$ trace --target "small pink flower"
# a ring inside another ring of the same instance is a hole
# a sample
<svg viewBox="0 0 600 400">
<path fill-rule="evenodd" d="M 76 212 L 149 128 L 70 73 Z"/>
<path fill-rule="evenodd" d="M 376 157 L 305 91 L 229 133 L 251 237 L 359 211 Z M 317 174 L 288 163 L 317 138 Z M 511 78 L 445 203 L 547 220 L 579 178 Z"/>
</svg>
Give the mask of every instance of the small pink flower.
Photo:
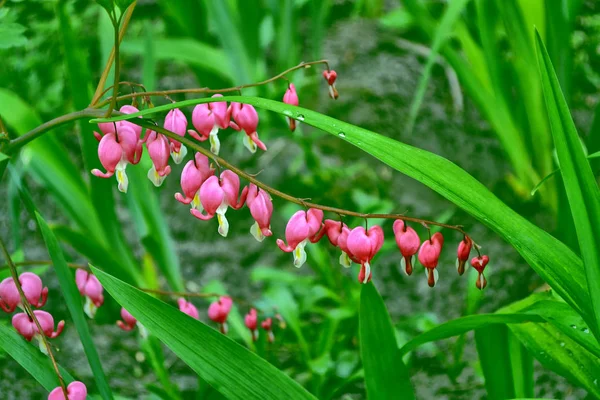
<svg viewBox="0 0 600 400">
<path fill-rule="evenodd" d="M 243 140 L 244 146 L 252 153 L 256 152 L 257 147 L 265 151 L 267 150 L 266 145 L 258 138 L 257 128 L 259 121 L 258 115 L 254 107 L 250 105 L 232 102 L 230 106 L 231 114 L 234 121 L 230 121 L 230 126 L 237 131 L 245 130 L 246 135 Z"/>
<path fill-rule="evenodd" d="M 476 283 L 476 287 L 482 291 L 487 285 L 487 281 L 483 273 L 485 268 L 489 262 L 489 258 L 486 254 L 482 256 L 478 256 L 471 259 L 471 264 L 473 268 L 477 270 L 478 276 Z"/>
<path fill-rule="evenodd" d="M 118 187 L 120 191 L 126 193 L 128 186 L 128 179 L 125 171 L 127 164 L 136 164 L 140 161 L 142 152 L 142 143 L 139 137 L 139 133 L 133 129 L 130 125 L 136 126 L 128 122 L 129 125 L 124 124 L 118 125 L 118 132 L 105 134 L 101 139 L 98 148 L 98 155 L 101 163 L 107 172 L 104 173 L 97 169 L 91 170 L 92 174 L 98 177 L 109 178 L 115 174 L 118 182 Z"/>
<path fill-rule="evenodd" d="M 258 242 L 262 242 L 266 236 L 271 236 L 272 234 L 270 227 L 270 222 L 273 210 L 273 206 L 271 198 L 267 192 L 259 188 L 255 184 L 250 184 L 246 201 L 247 206 L 250 210 L 251 214 L 255 221 L 250 230 L 250 232 Z"/>
<path fill-rule="evenodd" d="M 296 212 L 290 219 L 287 224 L 285 234 L 288 245 L 282 239 L 277 239 L 277 244 L 282 251 L 287 252 L 293 252 L 294 262 L 294 266 L 300 267 L 306 262 L 306 253 L 304 248 L 309 241 L 316 242 L 320 236 L 318 235 L 322 225 L 323 215 L 323 211 L 318 209 L 311 209 L 307 211 L 301 210 Z"/>
<path fill-rule="evenodd" d="M 119 131 L 121 127 L 128 127 L 134 130 L 136 134 L 138 139 L 140 138 L 142 131 L 142 127 L 131 122 L 127 121 L 119 121 L 117 124 L 118 128 L 117 131 Z M 133 114 L 139 112 L 137 108 L 131 105 L 125 105 L 120 108 L 119 112 L 126 114 Z M 138 118 L 142 118 L 140 115 Z"/>
<path fill-rule="evenodd" d="M 184 114 L 178 109 L 171 109 L 165 117 L 164 128 L 182 137 L 184 137 L 187 131 L 188 121 Z M 175 139 L 169 138 L 171 157 L 176 164 L 180 164 L 186 155 L 187 153 L 187 148 Z"/>
<path fill-rule="evenodd" d="M 145 139 L 148 152 L 153 164 L 147 175 L 150 181 L 157 187 L 161 186 L 167 175 L 171 172 L 171 168 L 168 164 L 170 153 L 170 146 L 169 141 L 163 134 L 158 134 L 154 131 L 149 131 Z"/>
<path fill-rule="evenodd" d="M 34 338 L 38 340 L 41 351 L 46 354 L 47 350 L 45 346 L 41 335 L 44 335 L 48 338 L 52 339 L 57 337 L 62 333 L 65 322 L 60 320 L 54 332 L 54 320 L 51 314 L 42 310 L 35 310 L 34 314 L 42 329 L 42 334 L 39 331 L 35 322 L 25 313 L 18 313 L 13 316 L 12 321 L 13 326 L 27 341 L 31 341 Z"/>
<path fill-rule="evenodd" d="M 200 210 L 192 208 L 191 213 L 197 218 L 203 220 L 208 220 L 217 215 L 219 225 L 218 232 L 224 237 L 228 236 L 229 224 L 225 215 L 228 208 L 239 209 L 244 205 L 248 191 L 247 187 L 243 188 L 240 198 L 238 199 L 240 184 L 239 177 L 230 170 L 226 170 L 221 173 L 220 179 L 215 176 L 210 176 L 202 185 L 199 192 L 201 204 L 207 214 L 205 216 Z"/>
<path fill-rule="evenodd" d="M 428 286 L 434 287 L 439 277 L 436 269 L 443 245 L 444 240 L 441 233 L 437 232 L 430 239 L 423 242 L 419 251 L 418 256 L 419 261 L 426 269 Z"/>
<path fill-rule="evenodd" d="M 77 286 L 81 295 L 86 297 L 86 302 L 83 309 L 90 318 L 94 318 L 97 308 L 101 306 L 104 300 L 103 293 L 103 288 L 100 282 L 93 274 L 89 273 L 83 269 L 77 269 L 75 278 Z"/>
<path fill-rule="evenodd" d="M 192 123 L 197 131 L 191 130 L 187 130 L 191 136 L 200 141 L 204 141 L 210 138 L 211 152 L 215 154 L 219 154 L 220 146 L 220 142 L 217 135 L 220 129 L 226 129 L 230 123 L 230 110 L 228 109 L 227 102 L 215 102 L 199 104 L 194 108 L 192 116 Z M 222 97 L 222 94 L 214 94 L 212 98 Z"/>
<path fill-rule="evenodd" d="M 403 220 L 396 220 L 393 225 L 393 229 L 397 245 L 403 257 L 402 262 L 402 267 L 404 268 L 407 275 L 411 275 L 413 268 L 413 261 L 414 255 L 418 252 L 420 245 L 420 240 L 418 235 L 413 228 L 407 226 Z"/>
<path fill-rule="evenodd" d="M 284 103 L 292 105 L 297 106 L 299 105 L 299 101 L 297 93 L 294 84 L 290 83 L 284 95 L 283 100 Z M 288 119 L 290 130 L 294 133 L 296 126 L 296 120 L 290 117 L 287 117 Z"/>
<path fill-rule="evenodd" d="M 183 298 L 179 298 L 178 300 L 178 304 L 180 311 L 192 317 L 192 318 L 199 319 L 199 314 L 197 309 L 192 303 L 187 301 Z"/>
<path fill-rule="evenodd" d="M 466 261 L 468 260 L 472 246 L 472 241 L 469 236 L 465 236 L 463 240 L 459 244 L 457 251 L 457 259 L 456 264 L 459 275 L 463 275 L 465 268 Z"/>
<path fill-rule="evenodd" d="M 337 73 L 333 70 L 326 70 L 324 71 L 323 72 L 323 76 L 327 82 L 329 86 L 329 90 L 330 96 L 333 99 L 337 99 L 339 95 L 335 87 L 335 82 L 337 78 Z"/>
<path fill-rule="evenodd" d="M 254 341 L 256 341 L 258 337 L 257 324 L 258 321 L 256 309 L 252 308 L 248 313 L 249 314 L 246 314 L 244 319 L 245 325 L 251 332 L 253 342 Z"/>
<path fill-rule="evenodd" d="M 117 321 L 117 324 L 119 328 L 120 328 L 124 331 L 129 331 L 133 330 L 136 326 L 137 322 L 136 318 L 131 315 L 125 308 L 122 308 L 120 313 L 122 318 L 122 322 L 121 320 Z"/>
<path fill-rule="evenodd" d="M 60 386 L 52 390 L 48 396 L 48 400 L 87 400 L 87 389 L 85 385 L 81 382 L 77 381 L 72 381 L 67 387 L 67 393 L 68 399 L 65 399 L 63 391 Z"/>
<path fill-rule="evenodd" d="M 46 302 L 48 293 L 48 288 L 44 287 L 40 277 L 33 273 L 29 272 L 24 272 L 19 277 L 19 281 L 28 302 L 33 306 L 38 308 L 44 306 Z M 18 290 L 13 278 L 5 278 L 0 284 L 0 306 L 6 313 L 11 313 L 18 307 L 22 307 L 21 300 Z"/>
<path fill-rule="evenodd" d="M 352 262 L 360 264 L 360 261 L 353 256 L 348 248 L 347 241 L 349 235 L 351 231 L 345 224 L 342 227 L 341 231 L 337 238 L 338 247 L 342 250 L 342 252 L 339 258 L 339 262 L 343 267 L 348 268 L 352 266 Z"/>
<path fill-rule="evenodd" d="M 184 167 L 181 176 L 181 184 L 183 195 L 177 192 L 175 195 L 176 200 L 184 204 L 188 204 L 192 203 L 192 208 L 198 209 L 202 208 L 199 195 L 200 188 L 207 179 L 214 174 L 214 169 L 210 168 L 208 158 L 200 153 L 196 153 L 194 159 L 189 161 Z"/>
<path fill-rule="evenodd" d="M 261 326 L 266 332 L 267 330 L 268 337 L 268 341 L 269 343 L 273 343 L 275 339 L 272 329 L 272 318 L 270 317 L 261 322 Z"/>
<path fill-rule="evenodd" d="M 376 225 L 367 230 L 363 227 L 357 227 L 351 230 L 346 241 L 348 250 L 352 257 L 361 263 L 361 269 L 359 273 L 359 281 L 366 284 L 371 278 L 371 271 L 370 262 L 383 244 L 384 238 L 383 229 Z"/>
<path fill-rule="evenodd" d="M 226 334 L 228 330 L 226 322 L 233 303 L 231 298 L 227 296 L 222 296 L 215 302 L 211 303 L 208 309 L 208 315 L 211 320 L 220 324 L 220 333 Z"/>
</svg>

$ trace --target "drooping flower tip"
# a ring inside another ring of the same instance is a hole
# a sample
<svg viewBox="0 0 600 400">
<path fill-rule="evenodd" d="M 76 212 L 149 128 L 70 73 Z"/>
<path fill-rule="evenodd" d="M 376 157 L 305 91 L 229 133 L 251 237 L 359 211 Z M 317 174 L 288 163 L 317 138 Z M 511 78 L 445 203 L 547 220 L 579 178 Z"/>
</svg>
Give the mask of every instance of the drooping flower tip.
<svg viewBox="0 0 600 400">
<path fill-rule="evenodd" d="M 48 294 L 48 288 L 43 286 L 41 278 L 35 274 L 30 272 L 24 272 L 19 277 L 19 281 L 28 302 L 33 306 L 37 308 L 44 306 L 46 302 Z M 11 313 L 19 306 L 21 306 L 21 300 L 19 292 L 15 283 L 12 277 L 9 277 L 0 282 L 0 306 L 6 313 Z"/>
<path fill-rule="evenodd" d="M 35 337 L 41 338 L 40 333 L 36 324 L 30 316 L 25 313 L 16 313 L 12 319 L 12 325 L 27 341 L 31 341 Z M 60 321 L 54 330 L 54 320 L 51 314 L 42 310 L 35 310 L 33 313 L 39 323 L 44 335 L 49 338 L 56 338 L 62 333 L 65 323 L 64 321 Z"/>
<path fill-rule="evenodd" d="M 125 308 L 121 308 L 121 314 L 122 320 L 117 321 L 117 323 L 118 327 L 124 331 L 129 331 L 133 330 L 136 326 L 137 322 L 136 318 L 131 315 Z"/>
<path fill-rule="evenodd" d="M 306 253 L 304 248 L 309 241 L 314 243 L 320 238 L 319 233 L 322 227 L 323 211 L 318 209 L 311 208 L 307 211 L 301 210 L 297 211 L 290 219 L 287 224 L 285 232 L 287 243 L 280 239 L 277 240 L 277 244 L 280 249 L 285 252 L 293 252 L 294 260 L 294 266 L 301 267 L 306 260 Z"/>
<path fill-rule="evenodd" d="M 420 240 L 418 235 L 414 229 L 410 227 L 402 220 L 396 220 L 393 225 L 393 229 L 397 245 L 403 257 L 401 263 L 407 275 L 411 275 L 413 270 L 414 256 L 418 251 L 420 246 Z"/>
<path fill-rule="evenodd" d="M 465 236 L 463 240 L 459 244 L 457 251 L 457 259 L 456 264 L 459 275 L 463 275 L 465 270 L 466 261 L 468 260 L 472 246 L 472 241 L 469 236 Z"/>
<path fill-rule="evenodd" d="M 97 278 L 92 274 L 83 269 L 77 269 L 75 278 L 77 287 L 78 287 L 80 294 L 86 298 L 86 302 L 83 309 L 90 318 L 94 318 L 97 308 L 102 305 L 104 301 L 103 292 L 103 287 Z"/>
<path fill-rule="evenodd" d="M 327 70 L 323 71 L 323 78 L 327 81 L 327 82 L 329 86 L 329 93 L 331 98 L 335 100 L 339 97 L 338 91 L 335 87 L 335 83 L 337 78 L 337 73 L 333 70 Z"/>
<path fill-rule="evenodd" d="M 257 241 L 262 242 L 265 237 L 272 235 L 270 222 L 273 211 L 273 206 L 271 198 L 267 192 L 253 184 L 250 184 L 248 188 L 248 193 L 246 199 L 246 203 L 255 222 L 250 229 L 250 232 Z"/>
<path fill-rule="evenodd" d="M 437 232 L 429 239 L 423 242 L 418 254 L 418 258 L 421 264 L 426 268 L 427 280 L 429 286 L 434 287 L 438 279 L 438 273 L 436 269 L 443 245 L 444 240 L 441 233 Z"/>
<path fill-rule="evenodd" d="M 231 297 L 227 296 L 221 296 L 218 300 L 210 304 L 208 311 L 208 315 L 211 320 L 218 323 L 220 328 L 221 333 L 226 334 L 228 330 L 226 322 L 233 303 Z"/>
<path fill-rule="evenodd" d="M 370 263 L 374 256 L 380 249 L 383 244 L 384 238 L 384 234 L 382 228 L 376 225 L 367 230 L 362 226 L 352 229 L 348 235 L 346 242 L 347 249 L 354 259 L 361 263 L 361 267 L 358 278 L 360 282 L 364 284 L 370 281 L 372 276 Z"/>
<path fill-rule="evenodd" d="M 193 318 L 198 319 L 199 319 L 199 313 L 197 309 L 192 303 L 187 301 L 183 298 L 179 298 L 178 301 L 178 306 L 181 312 L 182 312 L 188 315 Z"/>
<path fill-rule="evenodd" d="M 487 285 L 487 281 L 484 275 L 484 270 L 489 262 L 489 258 L 486 254 L 481 256 L 475 257 L 471 259 L 471 264 L 474 269 L 478 272 L 478 277 L 476 283 L 476 287 L 482 291 Z"/>
<path fill-rule="evenodd" d="M 87 400 L 87 389 L 84 383 L 77 381 L 72 381 L 67 387 L 67 393 L 68 399 L 65 399 L 63 390 L 60 386 L 54 389 L 49 393 L 48 400 Z"/>
</svg>

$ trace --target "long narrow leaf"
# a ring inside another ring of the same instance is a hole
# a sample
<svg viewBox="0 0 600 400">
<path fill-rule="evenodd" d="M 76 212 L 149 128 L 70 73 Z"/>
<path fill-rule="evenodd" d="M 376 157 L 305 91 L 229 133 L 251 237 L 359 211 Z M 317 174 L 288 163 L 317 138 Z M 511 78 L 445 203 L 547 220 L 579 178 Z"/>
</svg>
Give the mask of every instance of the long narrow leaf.
<svg viewBox="0 0 600 400">
<path fill-rule="evenodd" d="M 99 391 L 103 399 L 108 400 L 113 398 L 112 393 L 108 385 L 99 357 L 97 350 L 93 342 L 83 310 L 81 297 L 75 283 L 74 275 L 65 262 L 64 256 L 56 238 L 41 215 L 36 212 L 37 221 L 59 280 L 64 298 L 74 324 L 77 330 L 97 385 Z"/>
<path fill-rule="evenodd" d="M 232 399 L 279 399 L 283 397 L 293 399 L 315 399 L 297 383 L 267 362 L 213 329 L 170 306 L 99 270 L 92 268 L 94 272 L 107 291 L 120 303 L 146 328 L 166 345 L 199 375 L 226 397 Z"/>
<path fill-rule="evenodd" d="M 592 329 L 595 334 L 596 338 L 600 338 L 600 280 L 600 213 L 600 190 L 594 178 L 590 165 L 585 156 L 573 121 L 548 54 L 539 34 L 536 31 L 536 40 L 539 66 L 545 100 L 555 145 L 567 196 L 573 217 L 585 270 L 595 321 Z"/>
<path fill-rule="evenodd" d="M 363 286 L 361 290 L 360 312 L 359 316 L 361 356 L 363 364 L 368 399 L 411 399 L 415 398 L 408 371 L 399 354 L 394 330 L 384 302 L 372 282 Z"/>
</svg>

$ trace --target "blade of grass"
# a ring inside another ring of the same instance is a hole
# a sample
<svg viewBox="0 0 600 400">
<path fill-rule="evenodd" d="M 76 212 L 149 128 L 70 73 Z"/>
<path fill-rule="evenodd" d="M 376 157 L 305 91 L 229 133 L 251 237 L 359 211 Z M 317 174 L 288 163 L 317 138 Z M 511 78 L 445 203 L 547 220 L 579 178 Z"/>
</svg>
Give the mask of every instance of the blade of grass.
<svg viewBox="0 0 600 400">
<path fill-rule="evenodd" d="M 600 190 L 595 180 L 590 166 L 583 151 L 580 140 L 548 54 L 540 36 L 536 30 L 536 40 L 539 66 L 545 100 L 555 145 L 568 200 L 575 223 L 576 232 L 583 261 L 595 320 L 591 328 L 597 339 L 600 338 L 600 285 L 600 246 Z"/>
<path fill-rule="evenodd" d="M 512 245 L 542 278 L 547 282 L 576 310 L 581 313 L 588 322 L 593 315 L 581 260 L 565 245 L 528 221 L 511 209 L 495 196 L 482 184 L 455 164 L 439 156 L 316 112 L 304 108 L 292 106 L 276 101 L 253 97 L 231 96 L 220 99 L 222 101 L 232 101 L 250 104 L 260 108 L 273 111 L 300 120 L 305 124 L 321 129 L 363 150 L 396 170 L 405 174 L 428 186 L 452 202 L 492 229 Z M 132 114 L 106 119 L 96 119 L 91 122 L 102 122 L 124 120 L 128 119 L 134 121 L 137 116 L 146 116 L 176 108 L 216 101 L 210 98 L 184 101 L 157 107 Z M 181 142 L 192 148 L 197 145 L 184 137 Z"/>
<path fill-rule="evenodd" d="M 394 329 L 385 304 L 372 282 L 362 286 L 361 292 L 360 309 L 359 317 L 360 347 L 365 377 L 365 382 L 368 399 L 391 399 L 396 398 L 407 399 L 414 399 L 415 395 L 411 384 L 408 370 L 399 355 Z"/>
<path fill-rule="evenodd" d="M 63 253 L 56 238 L 41 215 L 36 212 L 36 216 L 39 227 L 45 242 L 56 272 L 66 304 L 78 333 L 99 391 L 103 399 L 108 400 L 114 399 L 112 393 L 106 379 L 97 350 L 93 342 L 83 310 L 81 296 L 76 286 L 73 272 L 66 264 Z"/>
<path fill-rule="evenodd" d="M 509 336 L 510 332 L 506 326 L 490 326 L 480 328 L 475 331 L 475 341 L 480 364 L 484 375 L 487 398 L 491 400 L 498 400 L 511 399 L 516 397 L 514 385 L 510 351 L 509 348 Z"/>
<path fill-rule="evenodd" d="M 280 399 L 283 393 L 287 398 L 300 399 L 315 399 L 312 395 L 281 371 L 222 334 L 172 307 L 101 271 L 92 267 L 93 271 L 109 293 L 154 335 L 166 345 L 200 376 L 226 397 L 232 399 Z"/>
<path fill-rule="evenodd" d="M 12 329 L 0 323 L 0 348 L 4 351 L 20 365 L 49 392 L 59 386 L 59 381 L 49 358 L 40 352 L 38 348 L 27 341 Z M 73 379 L 68 372 L 59 366 L 60 373 L 67 384 L 73 381 Z"/>
<path fill-rule="evenodd" d="M 400 353 L 403 355 L 426 343 L 450 338 L 474 330 L 492 326 L 496 327 L 500 325 L 533 322 L 543 322 L 546 320 L 538 315 L 523 313 L 515 313 L 513 314 L 486 314 L 470 315 L 452 320 L 431 329 L 417 336 L 408 342 L 400 349 Z"/>
</svg>

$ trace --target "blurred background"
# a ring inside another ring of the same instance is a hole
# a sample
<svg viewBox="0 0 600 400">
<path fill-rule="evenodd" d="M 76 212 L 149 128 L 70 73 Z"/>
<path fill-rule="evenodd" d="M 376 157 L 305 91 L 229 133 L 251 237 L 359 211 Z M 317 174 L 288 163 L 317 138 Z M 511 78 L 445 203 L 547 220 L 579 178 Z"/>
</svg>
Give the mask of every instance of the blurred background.
<svg viewBox="0 0 600 400">
<path fill-rule="evenodd" d="M 561 239 L 573 238 L 571 217 L 560 205 L 564 198 L 556 178 L 549 179 L 533 197 L 529 192 L 555 168 L 537 77 L 532 43 L 534 24 L 546 41 L 579 130 L 589 152 L 600 151 L 600 120 L 598 116 L 600 4 L 592 0 L 467 1 L 448 28 L 443 23 L 455 1 L 339 0 L 139 0 L 121 47 L 121 80 L 143 83 L 148 90 L 202 87 L 221 88 L 263 80 L 301 62 L 327 59 L 338 74 L 339 100 L 330 100 L 319 66 L 287 75 L 298 91 L 301 105 L 443 156 L 465 169 L 521 214 Z M 0 226 L 17 260 L 48 260 L 47 252 L 33 221 L 21 203 L 18 186 L 25 185 L 64 246 L 70 261 L 95 265 L 137 286 L 177 291 L 218 291 L 246 300 L 234 310 L 232 338 L 249 343 L 241 319 L 251 303 L 285 318 L 286 328 L 277 327 L 273 346 L 260 341 L 254 350 L 321 398 L 365 398 L 358 344 L 358 266 L 346 271 L 337 264 L 338 251 L 323 243 L 309 247 L 308 263 L 299 270 L 293 267 L 291 254 L 283 253 L 274 244 L 297 207 L 274 198 L 273 236 L 258 244 L 247 231 L 253 222 L 247 209 L 228 213 L 230 232 L 226 240 L 217 234 L 217 221 L 200 221 L 190 216 L 188 208 L 174 200 L 183 163 L 156 190 L 146 178 L 149 159 L 128 169 L 130 194 L 118 193 L 114 180 L 94 179 L 88 171 L 99 164 L 91 128 L 85 121 L 78 125 L 67 125 L 26 147 L 0 187 Z M 291 134 L 283 117 L 260 110 L 259 134 L 270 150 L 251 155 L 243 148 L 240 134 L 230 130 L 220 133 L 222 157 L 281 191 L 322 204 L 363 212 L 400 213 L 464 226 L 491 257 L 486 291 L 478 293 L 472 275 L 460 277 L 455 273 L 455 246 L 462 238 L 453 231 L 444 231 L 447 245 L 440 261 L 438 286 L 430 290 L 421 271 L 408 278 L 402 271 L 390 221 L 380 221 L 387 235 L 383 250 L 373 262 L 374 280 L 390 311 L 400 344 L 439 323 L 474 312 L 491 312 L 540 288 L 544 283 L 509 245 L 435 193 L 337 138 L 302 125 Z M 112 26 L 103 9 L 91 1 L 5 1 L 0 9 L 0 116 L 14 137 L 52 118 L 87 106 L 113 45 Z M 129 398 L 219 398 L 189 368 L 154 340 L 144 341 L 115 327 L 119 306 L 109 299 L 90 325 L 113 391 Z M 485 386 L 472 335 L 424 346 L 407 356 L 417 398 L 462 399 L 485 398 Z M 8 356 L 0 352 L 0 392 L 2 399 L 43 398 L 43 389 Z M 93 388 L 93 380 L 74 327 L 67 320 L 66 333 L 54 341 L 61 364 Z M 585 392 L 535 363 L 535 397 L 583 399 Z M 59 319 L 69 317 L 53 272 L 45 266 L 35 267 L 51 290 L 48 309 Z M 281 80 L 241 93 L 281 100 L 288 84 Z M 205 322 L 208 301 L 194 300 Z M 441 42 L 429 68 L 426 61 L 436 40 Z M 168 99 L 154 98 L 154 104 L 165 104 Z M 414 226 L 423 238 L 427 231 Z"/>
</svg>

